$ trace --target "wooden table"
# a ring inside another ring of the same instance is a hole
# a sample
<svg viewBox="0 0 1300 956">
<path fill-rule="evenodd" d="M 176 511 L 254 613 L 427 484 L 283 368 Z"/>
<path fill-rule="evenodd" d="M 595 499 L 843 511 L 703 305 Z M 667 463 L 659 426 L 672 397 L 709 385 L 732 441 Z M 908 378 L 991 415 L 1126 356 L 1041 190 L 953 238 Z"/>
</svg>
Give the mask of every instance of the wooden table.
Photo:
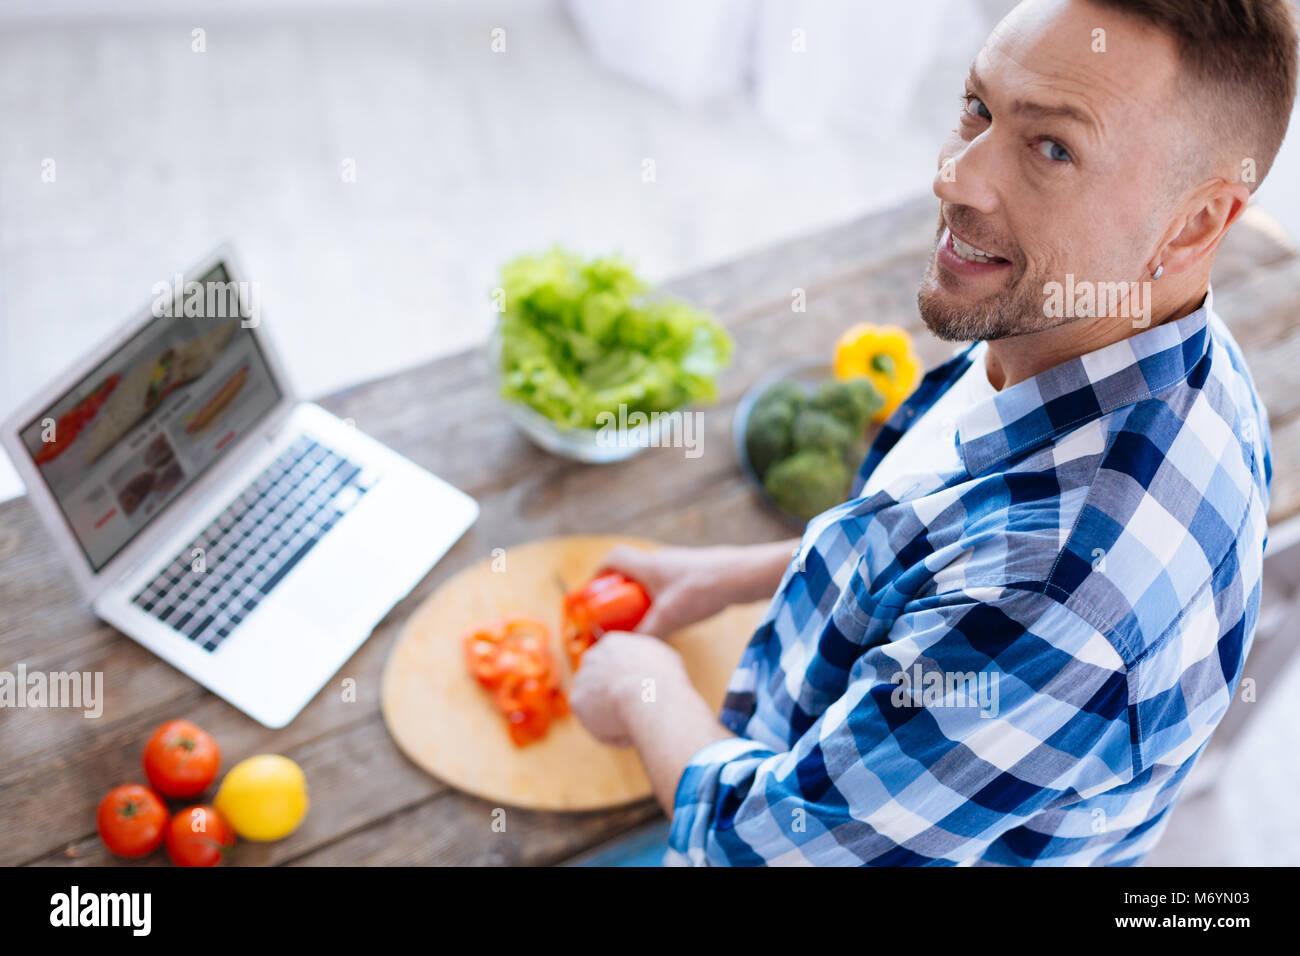
<svg viewBox="0 0 1300 956">
<path fill-rule="evenodd" d="M 262 727 L 89 614 L 25 499 L 0 503 L 0 670 L 103 671 L 105 712 L 96 720 L 68 710 L 0 710 L 0 864 L 109 863 L 94 831 L 94 807 L 112 785 L 141 779 L 140 752 L 148 733 L 165 719 L 185 716 L 216 735 L 227 765 L 256 752 L 286 753 L 304 768 L 313 794 L 310 813 L 296 834 L 272 845 L 241 843 L 232 856 L 240 864 L 546 864 L 565 861 L 660 815 L 649 801 L 610 812 L 567 815 L 508 810 L 506 832 L 493 830 L 492 806 L 448 788 L 407 762 L 386 733 L 378 701 L 380 668 L 405 618 L 441 581 L 468 564 L 530 539 L 563 533 L 624 532 L 685 544 L 761 542 L 788 535 L 790 530 L 761 508 L 739 474 L 730 438 L 731 412 L 741 393 L 762 373 L 783 360 L 828 354 L 838 331 L 856 320 L 918 327 L 914 290 L 935 238 L 937 203 L 930 197 L 766 250 L 669 284 L 672 291 L 717 314 L 736 336 L 736 359 L 721 381 L 721 402 L 706 411 L 702 456 L 688 460 L 680 449 L 651 449 L 629 462 L 597 468 L 570 463 L 534 449 L 501 415 L 478 353 L 456 355 L 327 397 L 323 405 L 479 499 L 482 517 L 290 726 L 276 732 Z M 1271 414 L 1274 457 L 1273 522 L 1300 510 L 1300 328 L 1293 317 L 1300 297 L 1300 256 L 1270 220 L 1253 210 L 1232 230 L 1215 272 L 1216 304 L 1241 342 Z M 918 331 L 918 348 L 929 365 L 950 354 L 952 347 Z M 344 701 L 340 681 L 356 680 L 356 700 Z M 805 290 L 806 312 L 791 310 L 795 289 Z M 158 853 L 143 865 L 166 862 Z"/>
</svg>

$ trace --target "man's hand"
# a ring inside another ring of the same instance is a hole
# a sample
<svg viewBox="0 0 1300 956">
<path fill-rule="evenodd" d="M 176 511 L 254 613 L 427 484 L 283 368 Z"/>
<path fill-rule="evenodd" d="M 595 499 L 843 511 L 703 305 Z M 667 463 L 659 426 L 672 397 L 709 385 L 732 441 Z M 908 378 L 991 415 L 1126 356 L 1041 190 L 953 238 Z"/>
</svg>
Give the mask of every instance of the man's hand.
<svg viewBox="0 0 1300 956">
<path fill-rule="evenodd" d="M 623 747 L 633 744 L 627 724 L 632 708 L 640 705 L 647 696 L 652 703 L 658 696 L 659 685 L 666 681 L 688 681 L 679 653 L 661 640 L 642 634 L 616 631 L 607 633 L 584 653 L 571 689 L 570 702 L 575 714 L 586 729 L 598 740 L 608 745 Z"/>
<path fill-rule="evenodd" d="M 648 592 L 653 602 L 637 631 L 665 638 L 681 629 L 712 616 L 730 605 L 769 596 L 776 588 L 797 542 L 790 541 L 757 546 L 663 547 L 647 551 L 630 547 L 616 547 L 605 558 L 602 568 L 618 571 L 639 582 Z"/>
<path fill-rule="evenodd" d="M 616 631 L 605 634 L 584 655 L 571 687 L 570 703 L 581 724 L 601 742 L 614 746 L 635 746 L 658 800 L 671 817 L 676 787 L 690 758 L 707 744 L 731 736 L 691 684 L 679 654 L 669 644 L 648 635 Z"/>
</svg>

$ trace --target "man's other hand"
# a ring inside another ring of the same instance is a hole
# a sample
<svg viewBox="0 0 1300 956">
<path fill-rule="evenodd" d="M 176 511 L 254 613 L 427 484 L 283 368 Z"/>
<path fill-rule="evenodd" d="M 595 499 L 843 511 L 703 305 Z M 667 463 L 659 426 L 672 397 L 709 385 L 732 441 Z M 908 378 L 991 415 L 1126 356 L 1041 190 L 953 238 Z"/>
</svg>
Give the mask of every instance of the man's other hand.
<svg viewBox="0 0 1300 956">
<path fill-rule="evenodd" d="M 637 581 L 647 590 L 652 602 L 651 607 L 637 627 L 638 632 L 665 638 L 686 627 L 710 617 L 731 605 L 770 596 L 775 589 L 791 556 L 795 542 L 779 542 L 772 544 L 745 546 L 680 547 L 668 546 L 647 550 L 624 546 L 612 549 L 603 562 L 602 569 L 618 571 Z"/>
<path fill-rule="evenodd" d="M 629 724 L 634 715 L 633 708 L 656 704 L 664 691 L 683 683 L 689 686 L 689 680 L 678 652 L 662 641 L 644 634 L 614 631 L 606 634 L 584 653 L 571 688 L 570 701 L 574 713 L 585 728 L 599 741 L 612 746 L 625 747 L 633 743 Z"/>
</svg>

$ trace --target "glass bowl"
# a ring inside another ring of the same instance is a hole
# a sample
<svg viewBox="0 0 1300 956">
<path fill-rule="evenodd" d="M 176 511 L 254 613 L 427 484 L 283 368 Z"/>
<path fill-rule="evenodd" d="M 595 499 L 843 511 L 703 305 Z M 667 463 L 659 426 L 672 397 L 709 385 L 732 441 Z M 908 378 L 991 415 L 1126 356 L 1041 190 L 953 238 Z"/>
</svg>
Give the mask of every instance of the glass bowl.
<svg viewBox="0 0 1300 956">
<path fill-rule="evenodd" d="M 552 454 L 583 463 L 604 464 L 627 460 L 649 447 L 657 445 L 660 436 L 662 419 L 652 415 L 647 424 L 626 429 L 613 428 L 599 429 L 564 428 L 524 403 L 509 400 L 502 396 L 501 345 L 500 325 L 496 324 L 490 336 L 485 351 L 488 374 L 498 401 L 514 424 L 535 444 Z"/>
</svg>

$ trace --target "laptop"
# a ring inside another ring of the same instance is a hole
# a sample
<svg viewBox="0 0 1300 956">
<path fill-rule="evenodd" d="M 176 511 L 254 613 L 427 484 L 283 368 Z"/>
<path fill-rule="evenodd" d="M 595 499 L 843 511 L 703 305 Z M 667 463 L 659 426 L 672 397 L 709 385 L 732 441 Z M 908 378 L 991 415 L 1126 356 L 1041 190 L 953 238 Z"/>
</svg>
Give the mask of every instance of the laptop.
<svg viewBox="0 0 1300 956">
<path fill-rule="evenodd" d="M 288 724 L 354 652 L 393 605 L 409 592 L 477 518 L 475 500 L 316 405 L 296 399 L 263 326 L 257 285 L 242 279 L 229 249 L 221 249 L 188 273 L 154 286 L 154 300 L 146 309 L 12 414 L 3 425 L 3 441 L 40 516 L 95 614 L 258 721 L 274 729 Z"/>
</svg>

